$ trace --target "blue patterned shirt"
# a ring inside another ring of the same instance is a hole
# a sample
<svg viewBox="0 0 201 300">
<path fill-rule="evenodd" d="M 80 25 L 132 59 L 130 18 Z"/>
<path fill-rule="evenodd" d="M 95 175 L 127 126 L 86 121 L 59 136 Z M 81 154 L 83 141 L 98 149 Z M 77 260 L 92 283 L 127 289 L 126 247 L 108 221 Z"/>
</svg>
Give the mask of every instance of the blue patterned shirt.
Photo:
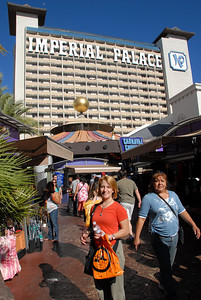
<svg viewBox="0 0 201 300">
<path fill-rule="evenodd" d="M 169 199 L 165 199 L 173 209 L 176 213 L 177 217 L 175 215 L 165 202 L 155 193 L 147 193 L 142 200 L 142 204 L 139 213 L 139 217 L 144 218 L 148 216 L 150 221 L 151 231 L 157 233 L 162 236 L 174 236 L 178 232 L 179 224 L 178 215 L 184 211 L 186 211 L 176 193 L 172 191 L 168 191 L 169 195 Z"/>
</svg>

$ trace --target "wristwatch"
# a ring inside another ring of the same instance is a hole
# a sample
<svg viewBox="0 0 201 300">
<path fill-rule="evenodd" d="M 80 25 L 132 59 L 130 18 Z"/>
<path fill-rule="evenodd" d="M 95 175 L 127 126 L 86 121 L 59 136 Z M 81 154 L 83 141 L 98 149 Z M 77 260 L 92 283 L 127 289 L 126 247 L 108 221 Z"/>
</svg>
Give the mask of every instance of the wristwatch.
<svg viewBox="0 0 201 300">
<path fill-rule="evenodd" d="M 112 234 L 108 236 L 110 242 L 111 241 L 116 239 L 114 235 L 114 234 Z"/>
<path fill-rule="evenodd" d="M 113 233 L 112 235 L 112 240 L 115 240 L 116 239 Z"/>
</svg>

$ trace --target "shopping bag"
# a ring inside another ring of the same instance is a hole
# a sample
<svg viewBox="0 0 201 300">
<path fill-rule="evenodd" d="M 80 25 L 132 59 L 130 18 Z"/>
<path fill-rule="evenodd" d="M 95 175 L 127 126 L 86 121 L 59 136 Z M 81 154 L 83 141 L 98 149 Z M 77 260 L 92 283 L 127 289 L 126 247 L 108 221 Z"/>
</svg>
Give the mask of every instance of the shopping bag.
<svg viewBox="0 0 201 300">
<path fill-rule="evenodd" d="M 96 279 L 106 279 L 111 278 L 122 275 L 125 272 L 121 269 L 119 260 L 117 255 L 112 248 L 112 247 L 107 235 L 105 234 L 104 236 L 100 238 L 97 249 L 93 257 L 93 267 L 92 265 L 93 273 L 93 277 Z"/>
</svg>

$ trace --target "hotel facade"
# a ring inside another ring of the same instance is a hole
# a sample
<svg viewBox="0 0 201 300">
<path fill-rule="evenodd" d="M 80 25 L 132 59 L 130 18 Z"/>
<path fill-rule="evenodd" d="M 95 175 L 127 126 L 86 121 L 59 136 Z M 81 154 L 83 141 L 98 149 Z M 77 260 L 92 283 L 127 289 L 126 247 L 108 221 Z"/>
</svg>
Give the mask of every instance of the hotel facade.
<svg viewBox="0 0 201 300">
<path fill-rule="evenodd" d="M 180 30 L 176 28 L 170 29 L 166 28 L 156 39 L 152 44 L 138 42 L 116 38 L 66 30 L 49 28 L 44 27 L 46 10 L 8 3 L 10 34 L 16 36 L 14 82 L 14 91 L 15 101 L 23 100 L 25 106 L 30 108 L 26 115 L 37 120 L 44 134 L 49 134 L 52 128 L 71 122 L 76 118 L 78 113 L 73 108 L 74 99 L 79 96 L 86 97 L 89 101 L 89 108 L 86 113 L 86 117 L 92 121 L 98 121 L 115 127 L 114 132 L 122 136 L 146 124 L 150 124 L 165 117 L 171 110 L 169 99 L 194 83 L 193 82 L 187 41 L 195 34 Z"/>
</svg>

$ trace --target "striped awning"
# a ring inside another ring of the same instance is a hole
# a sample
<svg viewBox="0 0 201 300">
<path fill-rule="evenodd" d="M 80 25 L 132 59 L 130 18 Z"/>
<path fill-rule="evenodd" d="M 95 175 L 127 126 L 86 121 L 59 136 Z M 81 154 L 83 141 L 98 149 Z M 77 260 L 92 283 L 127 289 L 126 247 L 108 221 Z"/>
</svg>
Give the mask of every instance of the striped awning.
<svg viewBox="0 0 201 300">
<path fill-rule="evenodd" d="M 78 131 L 66 132 L 62 132 L 51 137 L 54 140 L 58 142 L 63 144 L 67 143 L 84 142 L 103 141 L 110 140 L 119 139 L 119 136 L 114 134 L 110 132 L 98 131 L 90 131 L 80 130 Z"/>
</svg>

